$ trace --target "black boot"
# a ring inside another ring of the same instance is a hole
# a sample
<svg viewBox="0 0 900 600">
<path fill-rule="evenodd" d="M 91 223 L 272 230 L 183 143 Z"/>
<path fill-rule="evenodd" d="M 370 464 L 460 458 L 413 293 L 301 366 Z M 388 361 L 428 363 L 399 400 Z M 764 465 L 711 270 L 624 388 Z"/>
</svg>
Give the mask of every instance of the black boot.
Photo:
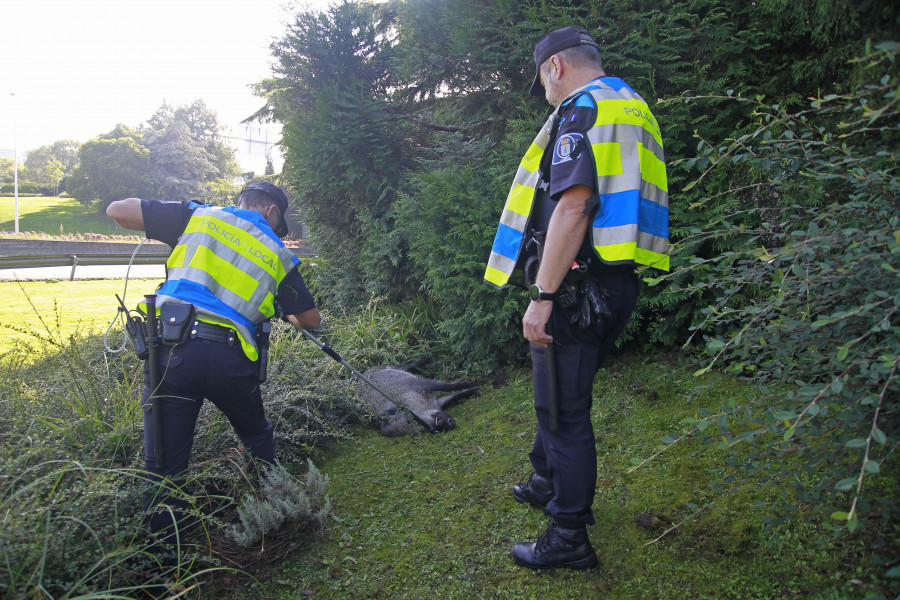
<svg viewBox="0 0 900 600">
<path fill-rule="evenodd" d="M 556 522 L 551 522 L 544 534 L 534 543 L 525 542 L 517 544 L 512 551 L 513 558 L 519 565 L 535 569 L 563 568 L 578 569 L 587 569 L 595 567 L 598 563 L 596 554 L 589 541 L 585 527 L 570 529 L 561 527 Z"/>
<path fill-rule="evenodd" d="M 513 495 L 516 501 L 532 505 L 544 509 L 555 494 L 552 480 L 533 472 L 526 483 L 514 485 L 512 489 Z"/>
</svg>

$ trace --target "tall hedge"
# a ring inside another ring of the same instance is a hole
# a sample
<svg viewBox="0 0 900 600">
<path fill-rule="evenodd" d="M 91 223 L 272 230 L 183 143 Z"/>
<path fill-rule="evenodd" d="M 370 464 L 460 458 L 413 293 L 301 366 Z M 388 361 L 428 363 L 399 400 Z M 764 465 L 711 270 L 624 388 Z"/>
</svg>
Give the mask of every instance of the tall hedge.
<svg viewBox="0 0 900 600">
<path fill-rule="evenodd" d="M 420 300 L 433 309 L 436 343 L 460 367 L 484 367 L 526 359 L 520 321 L 526 302 L 520 286 L 497 291 L 481 281 L 497 221 L 518 161 L 550 109 L 542 99 L 528 97 L 534 43 L 548 31 L 571 24 L 589 30 L 601 44 L 606 73 L 624 78 L 645 97 L 661 123 L 668 164 L 671 211 L 672 273 L 664 278 L 643 274 L 643 292 L 627 335 L 642 342 L 707 352 L 705 369 L 713 365 L 756 379 L 763 392 L 755 405 L 730 406 L 685 418 L 683 434 L 662 440 L 671 444 L 697 435 L 713 447 L 751 449 L 731 456 L 720 482 L 721 491 L 762 483 L 794 488 L 769 513 L 775 520 L 812 505 L 831 514 L 835 531 L 852 531 L 865 519 L 896 523 L 896 477 L 886 474 L 896 462 L 900 358 L 898 315 L 900 252 L 897 163 L 900 12 L 894 3 L 871 0 L 613 0 L 563 1 L 396 0 L 378 5 L 343 3 L 321 18 L 303 14 L 275 50 L 281 64 L 277 77 L 263 84 L 270 112 L 285 123 L 286 175 L 329 267 L 322 297 L 331 308 L 352 310 L 377 295 Z"/>
<path fill-rule="evenodd" d="M 571 24 L 590 30 L 601 44 L 607 73 L 624 78 L 647 99 L 661 123 L 669 166 L 673 244 L 691 247 L 674 255 L 676 275 L 663 286 L 645 287 L 628 335 L 643 341 L 675 346 L 685 343 L 710 299 L 706 288 L 689 287 L 714 275 L 704 264 L 687 271 L 679 267 L 742 249 L 748 238 L 731 234 L 694 240 L 696 226 L 723 221 L 752 230 L 761 224 L 759 213 L 747 209 L 796 201 L 768 191 L 750 191 L 759 168 L 748 163 L 723 165 L 690 189 L 684 189 L 697 175 L 697 160 L 710 144 L 751 131 L 756 124 L 751 105 L 727 101 L 728 94 L 758 97 L 788 108 L 801 106 L 810 95 L 847 91 L 860 80 L 861 67 L 849 59 L 863 54 L 867 39 L 883 40 L 898 30 L 898 10 L 885 2 L 699 0 L 574 2 L 555 1 L 399 0 L 380 4 L 345 2 L 324 15 L 300 12 L 285 37 L 272 47 L 278 63 L 276 77 L 260 85 L 270 113 L 284 123 L 285 175 L 316 244 L 330 266 L 321 298 L 332 308 L 353 310 L 379 295 L 394 300 L 422 298 L 437 310 L 440 342 L 470 365 L 515 361 L 525 356 L 519 320 L 526 301 L 516 285 L 499 292 L 480 282 L 495 227 L 519 157 L 551 108 L 541 99 L 526 95 L 534 68 L 531 57 L 534 43 L 549 30 Z M 746 187 L 737 210 L 722 194 L 728 189 Z M 670 101 L 683 96 L 709 96 L 706 103 Z M 676 292 L 662 294 L 670 282 Z"/>
</svg>

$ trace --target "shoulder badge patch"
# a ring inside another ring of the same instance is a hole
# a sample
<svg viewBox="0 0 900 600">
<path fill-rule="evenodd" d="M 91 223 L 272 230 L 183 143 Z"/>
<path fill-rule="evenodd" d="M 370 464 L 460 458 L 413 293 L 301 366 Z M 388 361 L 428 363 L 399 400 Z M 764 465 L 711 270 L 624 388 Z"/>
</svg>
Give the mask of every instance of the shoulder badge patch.
<svg viewBox="0 0 900 600">
<path fill-rule="evenodd" d="M 570 133 L 560 136 L 555 145 L 552 164 L 554 165 L 573 160 L 579 156 L 577 149 L 578 143 L 584 138 L 583 134 L 579 133 Z"/>
</svg>

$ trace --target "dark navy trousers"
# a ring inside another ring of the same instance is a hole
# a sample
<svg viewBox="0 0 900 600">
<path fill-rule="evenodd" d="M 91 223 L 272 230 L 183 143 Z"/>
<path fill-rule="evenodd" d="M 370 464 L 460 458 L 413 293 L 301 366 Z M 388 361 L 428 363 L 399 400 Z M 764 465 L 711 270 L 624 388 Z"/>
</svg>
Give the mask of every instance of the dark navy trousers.
<svg viewBox="0 0 900 600">
<path fill-rule="evenodd" d="M 159 483 L 166 477 L 180 486 L 180 475 L 188 468 L 196 422 L 205 398 L 210 401 L 227 417 L 239 439 L 255 458 L 270 463 L 274 463 L 274 444 L 272 428 L 264 413 L 256 363 L 247 359 L 238 340 L 232 344 L 196 338 L 174 347 L 166 346 L 160 347 L 158 359 L 162 381 L 158 393 L 162 417 L 162 440 L 164 452 L 164 466 L 159 470 L 155 464 L 154 431 L 150 395 L 148 371 L 145 366 L 145 383 L 141 400 L 144 413 L 144 436 L 146 465 L 150 480 L 145 498 L 145 510 L 163 504 L 179 505 Z M 151 530 L 159 532 L 172 529 L 174 515 L 168 510 L 151 512 L 149 520 Z"/>
<path fill-rule="evenodd" d="M 552 330 L 557 380 L 559 426 L 556 434 L 550 433 L 549 424 L 546 348 L 531 345 L 531 353 L 533 365 L 534 403 L 537 420 L 537 431 L 529 458 L 536 473 L 553 480 L 555 495 L 545 510 L 560 526 L 573 528 L 595 523 L 591 508 L 596 487 L 597 471 L 596 442 L 590 415 L 592 404 L 592 389 L 595 376 L 627 324 L 635 305 L 638 293 L 636 276 L 631 273 L 612 273 L 597 277 L 606 294 L 611 316 L 602 328 L 588 334 L 569 324 L 569 314 L 555 304 Z"/>
</svg>

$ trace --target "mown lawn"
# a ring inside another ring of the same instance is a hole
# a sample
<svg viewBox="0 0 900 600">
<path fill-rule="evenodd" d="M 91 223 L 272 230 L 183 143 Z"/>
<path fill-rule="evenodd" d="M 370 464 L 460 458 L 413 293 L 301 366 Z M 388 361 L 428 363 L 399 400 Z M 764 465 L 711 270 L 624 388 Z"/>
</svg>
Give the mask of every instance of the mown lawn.
<svg viewBox="0 0 900 600">
<path fill-rule="evenodd" d="M 103 333 L 116 316 L 118 303 L 114 295 L 123 296 L 125 280 L 49 280 L 24 282 L 0 281 L 0 332 L 0 355 L 10 350 L 18 342 L 35 342 L 39 340 L 58 340 L 76 329 L 86 333 Z M 145 293 L 151 293 L 160 281 L 153 279 L 131 279 L 128 285 L 126 303 L 132 310 Z M 116 326 L 116 335 L 121 335 L 121 326 Z M 110 341 L 121 343 L 121 338 Z"/>
<path fill-rule="evenodd" d="M 726 496 L 710 491 L 711 470 L 725 468 L 724 452 L 688 444 L 676 446 L 642 468 L 628 473 L 633 458 L 645 458 L 661 447 L 660 438 L 681 428 L 678 421 L 702 407 L 716 408 L 728 395 L 739 399 L 753 392 L 747 386 L 719 374 L 696 379 L 677 357 L 630 354 L 615 359 L 597 379 L 594 412 L 600 472 L 594 510 L 598 524 L 588 528 L 602 566 L 587 572 L 535 572 L 515 566 L 508 553 L 515 542 L 535 540 L 549 522 L 541 511 L 515 503 L 509 488 L 526 476 L 534 425 L 529 372 L 516 371 L 505 385 L 492 386 L 450 411 L 458 422 L 456 430 L 442 434 L 389 439 L 367 429 L 321 461 L 320 470 L 330 476 L 334 513 L 326 538 L 275 571 L 258 591 L 285 600 L 307 596 L 315 598 L 568 599 L 712 599 L 861 598 L 884 590 L 883 568 L 872 568 L 872 555 L 885 551 L 864 550 L 878 535 L 871 529 L 834 541 L 819 522 L 801 517 L 792 525 L 765 530 L 762 507 L 778 492 L 761 492 L 754 486 Z M 713 503 L 690 521 L 683 522 L 705 503 Z M 654 543 L 668 527 L 684 524 Z"/>
<path fill-rule="evenodd" d="M 72 198 L 46 197 L 27 197 L 19 196 L 19 233 L 36 232 L 52 235 L 78 234 L 93 233 L 107 235 L 127 235 L 132 233 L 119 227 L 103 213 L 98 212 L 96 206 L 84 206 Z M 15 199 L 11 197 L 0 197 L 0 232 L 15 232 Z"/>
</svg>

